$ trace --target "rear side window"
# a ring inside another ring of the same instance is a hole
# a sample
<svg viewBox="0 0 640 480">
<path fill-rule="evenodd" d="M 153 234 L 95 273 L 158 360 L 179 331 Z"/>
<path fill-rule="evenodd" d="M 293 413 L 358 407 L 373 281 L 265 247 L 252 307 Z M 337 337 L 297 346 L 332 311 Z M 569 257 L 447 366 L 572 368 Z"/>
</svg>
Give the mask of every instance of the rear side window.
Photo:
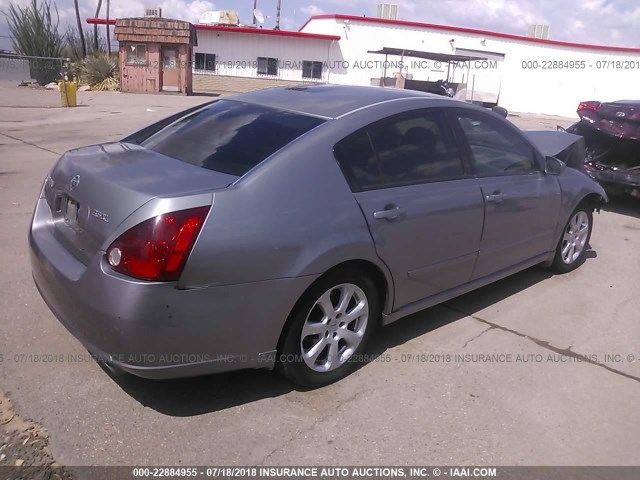
<svg viewBox="0 0 640 480">
<path fill-rule="evenodd" d="M 147 148 L 182 161 L 213 170 L 233 175 L 240 176 L 300 136 L 324 122 L 324 120 L 308 116 L 235 101 L 220 100 L 202 109 L 187 115 L 164 128 L 144 141 L 142 145 Z"/>
<path fill-rule="evenodd" d="M 354 190 L 361 191 L 446 180 L 460 177 L 464 175 L 462 155 L 448 126 L 445 116 L 440 111 L 421 111 L 413 114 L 394 117 L 375 124 L 345 139 L 336 146 L 336 151 L 339 162 Z"/>
<path fill-rule="evenodd" d="M 350 186 L 353 191 L 366 191 L 380 188 L 384 188 L 387 183 L 387 179 L 381 169 L 376 155 L 373 149 L 369 135 L 365 129 L 352 135 L 338 144 L 335 149 L 338 160 Z"/>
<path fill-rule="evenodd" d="M 457 114 L 458 120 L 468 142 L 476 171 L 479 176 L 497 176 L 529 173 L 537 170 L 533 151 L 526 142 L 505 126 L 491 117 L 473 112 Z"/>
</svg>

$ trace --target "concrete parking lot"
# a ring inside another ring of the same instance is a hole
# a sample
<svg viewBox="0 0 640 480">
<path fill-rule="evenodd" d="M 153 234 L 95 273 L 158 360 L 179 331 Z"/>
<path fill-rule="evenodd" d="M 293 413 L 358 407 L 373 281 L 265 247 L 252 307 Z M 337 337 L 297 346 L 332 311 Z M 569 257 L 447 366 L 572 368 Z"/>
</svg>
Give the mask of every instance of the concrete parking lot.
<svg viewBox="0 0 640 480">
<path fill-rule="evenodd" d="M 523 465 L 639 465 L 640 387 L 640 199 L 617 200 L 596 217 L 587 263 L 573 273 L 555 277 L 537 267 L 381 329 L 371 349 L 382 356 L 340 383 L 315 391 L 300 391 L 269 371 L 250 371 L 175 381 L 152 382 L 128 376 L 112 378 L 86 356 L 83 347 L 61 326 L 38 295 L 31 277 L 26 239 L 31 212 L 43 180 L 62 152 L 73 147 L 117 139 L 155 120 L 212 98 L 89 92 L 80 92 L 78 108 L 61 109 L 57 92 L 0 85 L 0 318 L 0 390 L 11 399 L 14 413 L 48 430 L 50 456 L 63 465 L 381 465 L 452 464 Z M 555 129 L 556 124 L 569 125 L 573 119 L 523 115 L 509 117 L 521 127 Z"/>
</svg>

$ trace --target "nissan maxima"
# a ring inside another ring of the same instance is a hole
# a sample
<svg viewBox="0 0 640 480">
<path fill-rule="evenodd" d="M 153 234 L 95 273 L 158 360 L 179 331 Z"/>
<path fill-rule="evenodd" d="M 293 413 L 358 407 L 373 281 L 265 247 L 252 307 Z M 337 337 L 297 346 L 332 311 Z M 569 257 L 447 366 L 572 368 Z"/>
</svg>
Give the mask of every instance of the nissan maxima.
<svg viewBox="0 0 640 480">
<path fill-rule="evenodd" d="M 213 101 L 173 116 L 118 141 L 75 149 L 64 154 L 45 180 L 36 205 L 29 236 L 33 277 L 44 300 L 62 323 L 101 362 L 112 370 L 158 380 L 248 368 L 275 368 L 294 383 L 315 388 L 341 379 L 367 358 L 366 344 L 378 327 L 538 264 L 563 274 L 584 263 L 593 224 L 593 213 L 606 199 L 605 191 L 582 171 L 567 167 L 555 157 L 545 157 L 533 141 L 507 120 L 483 108 L 441 97 L 406 90 L 318 85 L 268 89 Z"/>
</svg>

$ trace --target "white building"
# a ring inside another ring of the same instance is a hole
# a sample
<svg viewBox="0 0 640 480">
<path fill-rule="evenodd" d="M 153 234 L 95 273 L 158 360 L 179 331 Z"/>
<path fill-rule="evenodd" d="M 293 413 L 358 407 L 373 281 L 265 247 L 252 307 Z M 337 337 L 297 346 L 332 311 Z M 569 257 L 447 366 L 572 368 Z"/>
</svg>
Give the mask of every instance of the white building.
<svg viewBox="0 0 640 480">
<path fill-rule="evenodd" d="M 306 82 L 328 83 L 332 82 L 330 71 L 325 67 L 330 62 L 340 36 L 327 34 L 263 29 L 253 27 L 221 25 L 196 25 L 198 37 L 198 45 L 194 47 L 193 72 L 194 91 L 242 91 L 276 85 Z"/>
<path fill-rule="evenodd" d="M 574 115 L 579 102 L 583 100 L 599 100 L 606 101 L 640 97 L 640 48 L 631 48 L 590 45 L 550 40 L 465 28 L 435 25 L 414 22 L 344 15 L 322 15 L 313 17 L 300 29 L 306 33 L 320 33 L 341 36 L 338 49 L 333 49 L 334 54 L 351 63 L 364 60 L 380 60 L 381 56 L 367 53 L 385 47 L 464 55 L 484 56 L 492 62 L 470 62 L 470 69 L 462 68 L 456 69 L 453 80 L 460 83 L 465 75 L 469 90 L 475 75 L 475 91 L 499 94 L 499 104 L 511 111 L 565 115 Z M 369 84 L 370 77 L 380 76 L 380 72 L 371 72 L 351 68 L 331 76 L 331 83 L 356 84 Z M 434 80 L 447 73 L 431 65 L 429 69 L 424 62 L 411 63 L 411 59 L 406 58 L 404 63 L 410 65 L 405 72 L 417 79 Z"/>
<path fill-rule="evenodd" d="M 455 84 L 458 98 L 499 104 L 511 111 L 573 116 L 580 101 L 589 100 L 607 101 L 640 98 L 640 48 L 589 45 L 472 29 L 407 21 L 335 14 L 314 16 L 298 31 L 284 31 L 232 25 L 196 25 L 198 40 L 193 59 L 193 91 L 222 91 L 239 92 L 268 86 L 304 83 L 327 83 L 361 85 L 395 85 L 398 75 L 402 80 L 397 84 L 420 89 L 419 81 L 447 80 Z M 401 53 L 397 56 L 374 53 L 380 51 Z M 89 23 L 102 23 L 102 19 L 88 19 Z"/>
</svg>

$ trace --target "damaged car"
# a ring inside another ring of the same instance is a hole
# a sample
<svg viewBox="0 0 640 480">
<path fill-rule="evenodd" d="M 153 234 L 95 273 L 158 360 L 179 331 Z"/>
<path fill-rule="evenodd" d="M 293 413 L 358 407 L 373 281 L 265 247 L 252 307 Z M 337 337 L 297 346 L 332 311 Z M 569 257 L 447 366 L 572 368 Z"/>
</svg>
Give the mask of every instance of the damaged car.
<svg viewBox="0 0 640 480">
<path fill-rule="evenodd" d="M 595 101 L 586 101 L 579 104 L 577 112 L 581 120 L 565 130 L 559 129 L 583 137 L 585 142 L 584 170 L 602 185 L 609 194 L 614 195 L 629 194 L 640 199 L 640 101 L 623 100 L 606 103 Z"/>
<path fill-rule="evenodd" d="M 558 273 L 570 272 L 586 261 L 594 213 L 608 197 L 600 185 L 586 175 L 544 152 L 571 147 L 579 137 L 552 131 L 532 140 L 505 118 L 483 108 L 444 97 L 397 89 L 317 85 L 266 89 L 222 99 L 181 112 L 118 141 L 74 149 L 64 154 L 43 181 L 28 235 L 34 282 L 53 313 L 109 371 L 156 379 L 184 377 L 248 368 L 274 368 L 295 384 L 313 388 L 337 381 L 371 358 L 365 346 L 377 328 L 540 263 Z"/>
</svg>

